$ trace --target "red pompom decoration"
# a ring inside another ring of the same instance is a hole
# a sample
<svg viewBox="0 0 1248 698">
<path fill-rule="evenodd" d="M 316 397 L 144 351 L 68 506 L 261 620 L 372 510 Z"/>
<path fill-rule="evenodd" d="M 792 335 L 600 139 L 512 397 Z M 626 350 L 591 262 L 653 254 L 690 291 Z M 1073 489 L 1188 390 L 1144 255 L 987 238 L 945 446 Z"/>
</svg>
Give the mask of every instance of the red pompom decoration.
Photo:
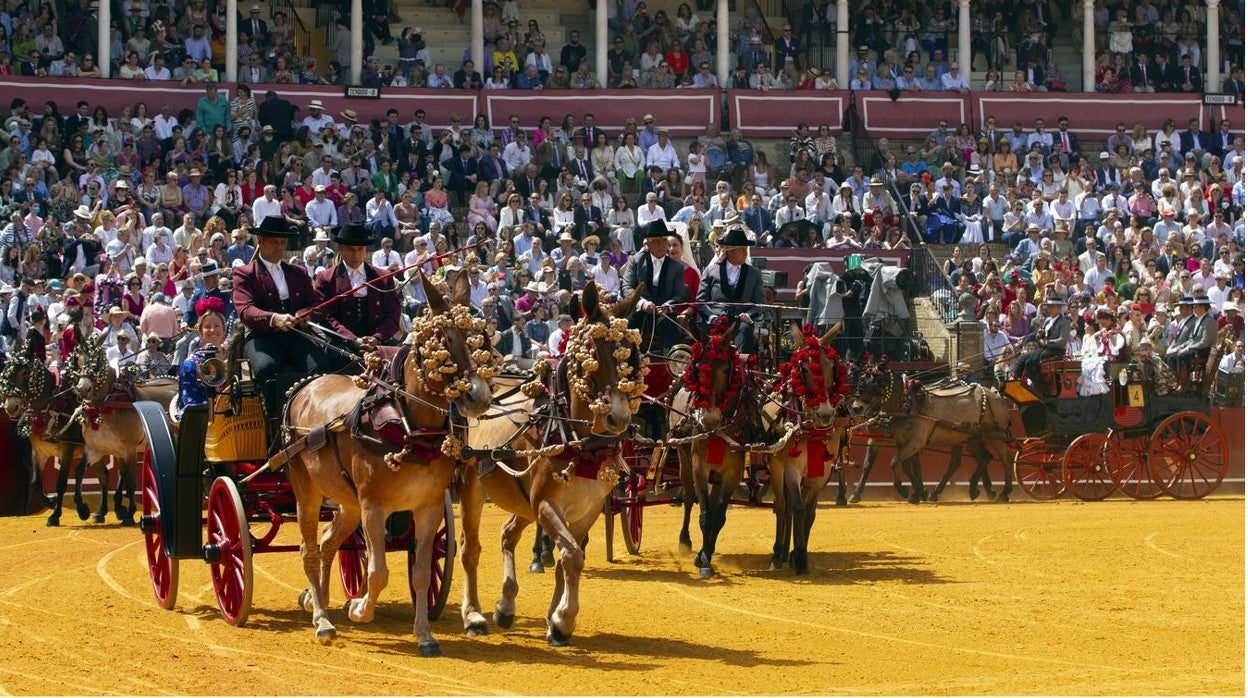
<svg viewBox="0 0 1248 698">
<path fill-rule="evenodd" d="M 221 315 L 225 315 L 226 309 L 225 303 L 218 297 L 210 296 L 202 299 L 195 303 L 194 309 L 197 316 L 201 316 L 207 313 L 216 313 Z"/>
<path fill-rule="evenodd" d="M 846 364 L 840 360 L 839 355 L 834 348 L 822 345 L 815 327 L 807 322 L 801 330 L 805 339 L 804 346 L 797 349 L 786 363 L 780 367 L 780 377 L 772 388 L 778 392 L 789 392 L 798 397 L 807 409 L 812 409 L 826 402 L 835 407 L 849 391 L 849 387 Z M 825 381 L 822 363 L 824 359 L 832 362 L 831 385 Z"/>
<path fill-rule="evenodd" d="M 744 371 L 738 351 L 727 335 L 732 321 L 724 315 L 715 320 L 710 329 L 709 346 L 704 346 L 700 341 L 691 346 L 691 357 L 682 377 L 682 386 L 691 393 L 691 403 L 694 407 L 727 410 L 737 398 L 742 387 Z M 722 363 L 729 366 L 729 381 L 725 390 L 717 396 L 714 392 L 714 374 L 715 366 Z"/>
</svg>

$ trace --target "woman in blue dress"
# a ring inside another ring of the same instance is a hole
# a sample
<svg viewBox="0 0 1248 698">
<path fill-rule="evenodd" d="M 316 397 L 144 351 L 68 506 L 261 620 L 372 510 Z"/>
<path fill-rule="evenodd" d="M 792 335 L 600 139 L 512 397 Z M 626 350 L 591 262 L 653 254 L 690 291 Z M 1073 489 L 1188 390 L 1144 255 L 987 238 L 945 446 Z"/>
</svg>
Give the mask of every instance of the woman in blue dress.
<svg viewBox="0 0 1248 698">
<path fill-rule="evenodd" d="M 223 348 L 226 330 L 225 313 L 226 309 L 223 301 L 216 297 L 207 297 L 195 304 L 195 312 L 199 315 L 196 327 L 198 334 L 198 343 L 179 367 L 179 392 L 175 418 L 180 418 L 183 410 L 188 406 L 207 404 L 209 397 L 198 377 L 198 368 L 209 356 L 204 348 L 211 346 L 218 350 Z"/>
</svg>

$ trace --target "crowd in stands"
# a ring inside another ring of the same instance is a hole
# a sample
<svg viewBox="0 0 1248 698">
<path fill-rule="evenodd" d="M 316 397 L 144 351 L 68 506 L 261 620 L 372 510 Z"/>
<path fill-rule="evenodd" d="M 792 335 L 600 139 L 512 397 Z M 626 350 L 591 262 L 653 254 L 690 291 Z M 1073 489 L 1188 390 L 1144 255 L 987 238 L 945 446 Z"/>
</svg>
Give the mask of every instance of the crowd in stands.
<svg viewBox="0 0 1248 698">
<path fill-rule="evenodd" d="M 836 32 L 836 0 L 810 0 L 779 26 L 768 25 L 752 3 L 734 12 L 730 37 L 731 75 L 716 76 L 717 39 L 711 1 L 651 10 L 643 0 L 606 0 L 610 31 L 606 85 L 600 85 L 579 31 L 571 29 L 563 46 L 549 46 L 538 20 L 524 20 L 515 0 L 484 4 L 484 63 L 474 65 L 469 47 L 460 54 L 433 56 L 420 27 L 409 25 L 392 34 L 402 23 L 391 2 L 364 0 L 365 60 L 360 82 L 370 86 L 482 89 L 711 88 L 785 90 L 877 89 L 895 91 L 976 90 L 1026 92 L 1065 89 L 1066 80 L 1047 52 L 1057 34 L 1081 30 L 1082 9 L 1067 2 L 972 2 L 972 65 L 981 59 L 988 70 L 985 80 L 970 84 L 971 67 L 951 61 L 951 38 L 957 34 L 957 9 L 951 2 L 923 3 L 916 0 L 863 0 L 852 3 L 847 37 L 853 42 L 848 85 L 840 86 L 814 46 L 827 46 Z M 1205 92 L 1202 58 L 1206 13 L 1196 0 L 1095 1 L 1098 92 Z M 130 81 L 219 82 L 225 73 L 226 4 L 220 0 L 198 0 L 170 5 L 124 0 L 113 3 L 110 38 L 111 76 Z M 0 74 L 60 77 L 98 77 L 98 0 L 69 0 L 65 4 L 10 2 L 0 13 Z M 285 10 L 239 3 L 238 81 L 250 84 L 342 84 L 352 63 L 349 4 L 344 2 L 329 33 L 333 59 L 323 66 L 296 53 L 296 26 Z M 1224 1 L 1219 8 L 1221 54 L 1227 61 L 1222 91 L 1243 94 L 1243 11 Z M 375 56 L 377 44 L 397 44 L 399 58 L 392 64 Z M 467 2 L 458 0 L 454 8 L 462 19 Z"/>
</svg>

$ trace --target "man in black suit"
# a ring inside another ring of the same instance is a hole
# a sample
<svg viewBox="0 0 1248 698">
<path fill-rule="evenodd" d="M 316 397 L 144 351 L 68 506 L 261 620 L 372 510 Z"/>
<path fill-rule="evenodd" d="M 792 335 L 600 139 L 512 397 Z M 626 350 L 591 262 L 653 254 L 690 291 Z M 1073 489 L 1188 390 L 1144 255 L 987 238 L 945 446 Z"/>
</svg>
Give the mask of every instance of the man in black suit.
<svg viewBox="0 0 1248 698">
<path fill-rule="evenodd" d="M 471 150 L 470 146 L 462 143 L 458 148 L 457 157 L 452 157 L 442 162 L 442 166 L 447 170 L 449 177 L 448 189 L 457 195 L 459 205 L 466 206 L 469 194 L 473 191 L 479 178 L 478 171 L 478 162 L 476 158 L 470 156 Z"/>
<path fill-rule="evenodd" d="M 524 208 L 525 220 L 534 223 L 534 235 L 543 239 L 543 242 L 549 243 L 549 247 L 553 248 L 553 241 L 547 239 L 550 234 L 550 212 L 542 207 L 540 194 L 535 191 L 528 196 L 528 203 Z"/>
<path fill-rule="evenodd" d="M 598 235 L 603 223 L 602 209 L 592 204 L 592 195 L 588 192 L 581 194 L 581 200 L 574 210 L 574 220 L 577 239 L 581 240 L 592 235 Z"/>
<path fill-rule="evenodd" d="M 500 148 L 497 142 L 492 142 L 486 154 L 479 158 L 477 167 L 478 181 L 486 181 L 489 185 L 489 193 L 492 198 L 496 197 L 502 189 L 506 174 L 506 164 L 500 156 Z"/>
<path fill-rule="evenodd" d="M 578 131 L 578 137 L 577 141 L 583 144 L 587 150 L 594 148 L 598 134 L 607 134 L 604 130 L 594 125 L 595 117 L 591 112 L 584 115 L 583 125 Z"/>
<path fill-rule="evenodd" d="M 266 22 L 262 20 L 259 5 L 252 4 L 250 8 L 249 19 L 239 22 L 237 28 L 240 35 L 253 36 L 258 47 L 267 44 L 269 31 Z"/>
<path fill-rule="evenodd" d="M 629 327 L 642 330 L 642 352 L 664 355 L 683 337 L 683 329 L 674 320 L 675 306 L 689 301 L 689 292 L 684 280 L 685 265 L 667 255 L 670 232 L 663 221 L 652 221 L 645 230 L 645 249 L 633 255 L 626 265 L 621 284 L 620 297 L 627 297 L 639 287 L 643 288 L 642 296 L 629 320 Z"/>
<path fill-rule="evenodd" d="M 1013 367 L 1014 375 L 1022 379 L 1031 381 L 1033 387 L 1038 388 L 1041 380 L 1039 365 L 1042 360 L 1063 357 L 1070 329 L 1070 323 L 1064 312 L 1066 304 L 1064 300 L 1051 296 L 1044 304 L 1047 314 L 1039 329 L 1028 337 L 1035 340 L 1038 348 L 1020 356 Z"/>
<path fill-rule="evenodd" d="M 1217 324 L 1210 312 L 1210 300 L 1205 294 L 1193 297 L 1184 297 L 1180 303 L 1192 307 L 1193 315 L 1181 325 L 1180 332 L 1172 346 L 1167 350 L 1166 357 L 1178 375 L 1185 372 L 1188 360 L 1195 357 L 1203 362 L 1217 338 Z"/>
<path fill-rule="evenodd" d="M 1060 116 L 1058 120 L 1058 131 L 1053 134 L 1053 152 L 1058 153 L 1063 167 L 1068 167 L 1070 162 L 1077 162 L 1081 153 L 1079 141 L 1076 134 L 1068 130 L 1070 120 L 1065 116 Z"/>
<path fill-rule="evenodd" d="M 471 59 L 463 61 L 460 69 L 453 74 L 452 81 L 455 88 L 462 89 L 471 89 L 476 90 L 482 88 L 483 84 L 481 73 L 475 70 L 475 65 Z"/>
<path fill-rule="evenodd" d="M 499 339 L 495 345 L 495 349 L 505 358 L 510 357 L 514 360 L 518 368 L 526 369 L 532 367 L 532 343 L 530 338 L 525 334 L 524 327 L 527 320 L 525 313 L 515 313 L 509 328 L 500 333 Z"/>
<path fill-rule="evenodd" d="M 578 143 L 574 149 L 574 158 L 566 163 L 568 170 L 577 178 L 585 182 L 586 186 L 594 179 L 595 173 L 584 146 Z"/>
<path fill-rule="evenodd" d="M 708 327 L 720 316 L 733 317 L 737 322 L 736 346 L 742 353 L 751 354 L 756 352 L 755 322 L 763 316 L 765 299 L 762 274 L 760 270 L 746 262 L 748 248 L 756 244 L 740 225 L 732 225 L 718 238 L 719 253 L 714 261 L 702 271 L 697 297 L 697 309 L 698 321 Z"/>
<path fill-rule="evenodd" d="M 1180 65 L 1176 68 L 1171 81 L 1175 90 L 1179 92 L 1199 94 L 1203 94 L 1203 77 L 1200 70 L 1192 65 L 1191 53 L 1183 55 L 1180 59 Z"/>
<path fill-rule="evenodd" d="M 527 199 L 533 194 L 538 191 L 538 183 L 541 178 L 539 172 L 539 167 L 535 162 L 530 162 L 521 169 L 518 168 L 513 174 L 517 192 Z"/>
<path fill-rule="evenodd" d="M 1204 155 L 1212 151 L 1212 139 L 1209 133 L 1200 130 L 1198 119 L 1190 119 L 1188 129 L 1180 133 L 1180 153 L 1185 156 L 1189 153 L 1194 153 L 1198 164 L 1203 167 L 1202 159 Z"/>
<path fill-rule="evenodd" d="M 1129 68 L 1129 79 L 1133 87 L 1134 92 L 1141 93 L 1151 93 L 1156 91 L 1158 85 L 1169 76 L 1159 73 L 1155 67 L 1149 65 L 1147 52 L 1139 51 L 1136 55 L 1136 60 Z"/>
<path fill-rule="evenodd" d="M 1244 101 L 1245 91 L 1245 85 L 1242 66 L 1233 66 L 1230 76 L 1225 79 L 1222 84 L 1222 94 L 1235 94 L 1240 102 Z"/>
<path fill-rule="evenodd" d="M 275 90 L 267 90 L 265 97 L 265 101 L 259 104 L 257 111 L 257 118 L 262 127 L 267 125 L 273 127 L 275 139 L 279 142 L 293 140 L 293 133 L 292 123 L 296 114 L 296 110 L 293 104 L 286 100 L 279 97 Z"/>
</svg>

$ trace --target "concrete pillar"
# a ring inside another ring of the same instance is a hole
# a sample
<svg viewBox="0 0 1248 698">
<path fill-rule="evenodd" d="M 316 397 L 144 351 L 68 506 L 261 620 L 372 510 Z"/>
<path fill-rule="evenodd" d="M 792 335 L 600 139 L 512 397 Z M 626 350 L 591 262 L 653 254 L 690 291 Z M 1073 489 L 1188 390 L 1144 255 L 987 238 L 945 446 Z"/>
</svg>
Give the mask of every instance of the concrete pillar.
<svg viewBox="0 0 1248 698">
<path fill-rule="evenodd" d="M 225 76 L 225 82 L 233 83 L 237 81 L 238 71 L 238 0 L 227 0 L 226 5 L 227 24 L 226 29 Z"/>
<path fill-rule="evenodd" d="M 848 0 L 837 0 L 836 31 L 836 79 L 841 89 L 848 89 L 850 81 L 849 57 L 851 37 L 849 29 L 849 9 Z"/>
<path fill-rule="evenodd" d="M 725 86 L 731 73 L 732 67 L 730 63 L 729 6 L 728 0 L 718 0 L 716 14 L 717 58 L 716 63 L 719 85 Z"/>
<path fill-rule="evenodd" d="M 971 23 L 970 0 L 958 0 L 958 45 L 957 56 L 961 74 L 967 77 L 969 84 L 972 69 L 971 32 Z"/>
<path fill-rule="evenodd" d="M 1218 11 L 1220 0 L 1206 0 L 1207 25 L 1207 36 L 1203 59 L 1206 65 L 1205 93 L 1212 93 L 1220 92 L 1220 87 L 1219 71 L 1221 62 L 1219 41 L 1220 37 L 1219 16 Z"/>
<path fill-rule="evenodd" d="M 352 58 L 346 83 L 353 85 L 359 85 L 363 66 L 363 55 L 364 36 L 362 0 L 351 0 L 351 13 L 350 22 Z"/>
<path fill-rule="evenodd" d="M 98 10 L 97 40 L 98 44 L 96 62 L 101 72 L 101 76 L 105 78 L 111 77 L 111 36 L 110 32 L 111 12 L 111 3 L 107 0 L 100 0 Z"/>
<path fill-rule="evenodd" d="M 1082 66 L 1083 92 L 1094 92 L 1096 83 L 1095 68 L 1095 35 L 1094 4 L 1093 0 L 1084 0 L 1083 5 L 1082 30 Z"/>
<path fill-rule="evenodd" d="M 959 361 L 969 364 L 973 373 L 979 374 L 984 370 L 983 345 L 984 326 L 981 322 L 956 321 L 945 325 L 951 340 L 949 359 L 951 374 Z"/>
<path fill-rule="evenodd" d="M 608 82 L 608 48 L 611 43 L 608 21 L 608 3 L 615 0 L 597 0 L 595 11 L 595 59 L 594 63 L 596 79 L 600 87 L 605 88 Z"/>
<path fill-rule="evenodd" d="M 477 71 L 481 73 L 483 81 L 492 71 L 484 65 L 483 7 L 484 0 L 471 0 L 470 36 L 471 46 L 471 58 Z"/>
</svg>

